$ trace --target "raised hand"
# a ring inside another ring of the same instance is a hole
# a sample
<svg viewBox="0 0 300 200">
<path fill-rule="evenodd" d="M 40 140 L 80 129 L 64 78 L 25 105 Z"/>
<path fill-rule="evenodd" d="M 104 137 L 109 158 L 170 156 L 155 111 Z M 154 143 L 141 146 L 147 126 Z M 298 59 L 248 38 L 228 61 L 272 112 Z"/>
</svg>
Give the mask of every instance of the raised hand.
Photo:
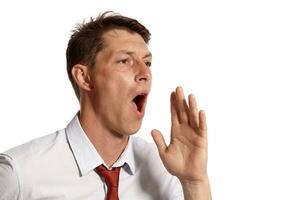
<svg viewBox="0 0 300 200">
<path fill-rule="evenodd" d="M 166 168 L 172 175 L 177 176 L 182 183 L 201 183 L 207 181 L 208 183 L 207 168 L 207 128 L 205 115 L 204 111 L 198 111 L 195 97 L 193 95 L 189 95 L 188 100 L 188 105 L 185 99 L 182 87 L 177 87 L 175 92 L 172 92 L 171 97 L 171 119 L 172 124 L 171 129 L 171 135 L 170 144 L 167 145 L 161 133 L 157 130 L 152 130 L 151 134 L 156 144 L 163 163 Z"/>
</svg>

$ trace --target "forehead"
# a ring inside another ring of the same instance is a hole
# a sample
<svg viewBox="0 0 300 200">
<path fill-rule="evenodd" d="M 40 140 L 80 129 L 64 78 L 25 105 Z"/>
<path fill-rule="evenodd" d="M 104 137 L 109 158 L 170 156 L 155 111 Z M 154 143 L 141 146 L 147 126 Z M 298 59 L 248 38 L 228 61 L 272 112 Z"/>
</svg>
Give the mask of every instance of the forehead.
<svg viewBox="0 0 300 200">
<path fill-rule="evenodd" d="M 134 32 L 130 32 L 126 30 L 120 29 L 114 29 L 106 32 L 102 37 L 104 42 L 104 46 L 103 51 L 109 51 L 110 53 L 114 53 L 124 50 L 122 51 L 127 50 L 133 52 L 138 55 L 142 54 L 142 56 L 146 54 L 149 54 L 150 52 L 147 45 L 144 40 L 139 34 Z"/>
</svg>

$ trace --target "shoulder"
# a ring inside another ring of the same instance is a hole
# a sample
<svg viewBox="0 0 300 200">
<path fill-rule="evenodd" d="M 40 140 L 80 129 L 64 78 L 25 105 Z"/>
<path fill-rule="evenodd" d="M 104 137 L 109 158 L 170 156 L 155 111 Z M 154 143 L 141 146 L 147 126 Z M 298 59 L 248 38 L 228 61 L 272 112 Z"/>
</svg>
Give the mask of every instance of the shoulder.
<svg viewBox="0 0 300 200">
<path fill-rule="evenodd" d="M 132 137 L 132 144 L 133 150 L 135 154 L 143 157 L 153 155 L 157 157 L 159 156 L 158 153 L 157 149 L 154 143 L 149 142 L 139 137 L 133 136 Z"/>
<path fill-rule="evenodd" d="M 43 152 L 47 151 L 48 150 L 56 145 L 58 145 L 65 140 L 66 142 L 66 136 L 65 138 L 64 130 L 60 130 L 50 134 L 37 138 L 18 146 L 12 148 L 2 153 L 7 155 L 12 158 L 10 159 L 17 160 L 22 160 L 27 159 L 31 157 L 37 156 Z"/>
<path fill-rule="evenodd" d="M 39 138 L 34 139 L 28 142 L 10 149 L 0 154 L 0 200 L 4 197 L 4 199 L 19 199 L 19 195 L 24 194 L 24 188 L 31 185 L 38 177 L 42 178 L 44 177 L 41 173 L 45 171 L 51 164 L 52 163 L 56 163 L 56 161 L 61 158 L 59 156 L 63 154 L 63 151 L 68 151 L 68 145 L 64 129 L 52 133 Z M 6 192 L 2 193 L 2 190 Z M 3 195 L 9 195 L 7 196 L 1 196 Z M 52 169 L 51 167 L 48 169 Z"/>
<path fill-rule="evenodd" d="M 6 151 L 2 154 L 10 158 L 14 165 L 18 174 L 26 174 L 30 175 L 30 171 L 31 172 L 42 167 L 44 167 L 57 160 L 59 156 L 57 155 L 63 155 L 64 151 L 68 150 L 68 145 L 64 130 L 60 130 L 42 137 L 34 139 L 28 142 L 21 145 L 15 147 Z"/>
<path fill-rule="evenodd" d="M 144 139 L 140 137 L 135 136 L 131 136 L 133 146 L 137 148 L 142 148 L 151 149 L 155 147 L 154 143 L 149 142 Z"/>
<path fill-rule="evenodd" d="M 165 170 L 160 158 L 159 155 L 158 151 L 154 143 L 149 142 L 139 137 L 134 136 L 133 138 L 132 136 L 132 145 L 133 153 L 136 165 L 136 167 L 141 169 L 145 166 L 149 165 L 150 162 L 153 167 L 154 165 L 157 170 Z"/>
</svg>

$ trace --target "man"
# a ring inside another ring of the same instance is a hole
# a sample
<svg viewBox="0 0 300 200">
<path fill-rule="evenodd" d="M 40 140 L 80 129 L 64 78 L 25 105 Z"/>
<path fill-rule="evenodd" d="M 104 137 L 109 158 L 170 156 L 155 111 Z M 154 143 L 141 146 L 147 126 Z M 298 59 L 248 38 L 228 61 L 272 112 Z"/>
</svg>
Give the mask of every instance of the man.
<svg viewBox="0 0 300 200">
<path fill-rule="evenodd" d="M 74 32 L 70 39 L 67 50 L 67 69 L 70 80 L 80 103 L 80 110 L 66 128 L 51 134 L 14 148 L 0 155 L 0 200 L 26 199 L 66 199 L 70 200 L 85 199 L 93 200 L 104 199 L 112 200 L 121 199 L 145 199 L 185 199 L 206 200 L 211 199 L 209 182 L 206 169 L 207 163 L 207 131 L 204 111 L 198 112 L 195 97 L 190 94 L 187 103 L 181 87 L 177 87 L 171 95 L 171 114 L 172 118 L 171 137 L 171 143 L 167 146 L 161 133 L 157 130 L 153 130 L 151 134 L 157 146 L 158 153 L 155 146 L 131 135 L 138 131 L 141 125 L 151 85 L 152 77 L 150 68 L 152 55 L 147 46 L 150 36 L 149 31 L 136 20 L 111 13 L 105 13 L 97 18 L 79 26 Z"/>
</svg>

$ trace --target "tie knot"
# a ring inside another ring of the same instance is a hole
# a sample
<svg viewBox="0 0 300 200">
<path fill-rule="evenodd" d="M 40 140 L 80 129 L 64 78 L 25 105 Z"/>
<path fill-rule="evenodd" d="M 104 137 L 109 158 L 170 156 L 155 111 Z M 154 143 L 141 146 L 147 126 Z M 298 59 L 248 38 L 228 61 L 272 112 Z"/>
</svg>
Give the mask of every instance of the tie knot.
<svg viewBox="0 0 300 200">
<path fill-rule="evenodd" d="M 119 179 L 120 167 L 115 167 L 110 170 L 105 167 L 104 165 L 101 165 L 96 168 L 96 169 L 100 175 L 100 176 L 104 178 L 105 181 L 109 188 L 112 187 L 118 187 Z"/>
</svg>

